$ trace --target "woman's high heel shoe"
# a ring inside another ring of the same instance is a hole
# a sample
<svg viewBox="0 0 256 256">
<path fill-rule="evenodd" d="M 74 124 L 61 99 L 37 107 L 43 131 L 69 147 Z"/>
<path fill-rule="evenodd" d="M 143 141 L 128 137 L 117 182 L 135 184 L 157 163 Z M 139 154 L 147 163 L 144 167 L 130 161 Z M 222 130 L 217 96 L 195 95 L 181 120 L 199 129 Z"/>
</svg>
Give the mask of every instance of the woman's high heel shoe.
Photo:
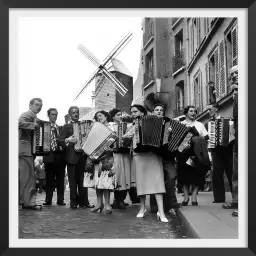
<svg viewBox="0 0 256 256">
<path fill-rule="evenodd" d="M 95 213 L 99 211 L 102 212 L 102 211 L 104 207 L 104 205 L 103 205 L 99 207 L 93 207 L 95 208 L 91 209 L 91 212 Z"/>
<path fill-rule="evenodd" d="M 105 209 L 105 213 L 108 214 L 112 214 L 112 209 Z"/>
<path fill-rule="evenodd" d="M 146 211 L 146 210 L 145 208 L 143 213 L 138 213 L 136 217 L 139 218 L 144 218 Z"/>
<path fill-rule="evenodd" d="M 167 218 L 161 218 L 159 212 L 157 212 L 157 220 L 160 220 L 161 222 L 168 223 L 169 222 Z"/>
<path fill-rule="evenodd" d="M 189 201 L 189 199 L 186 201 L 184 201 L 180 204 L 183 206 L 187 206 Z"/>
</svg>

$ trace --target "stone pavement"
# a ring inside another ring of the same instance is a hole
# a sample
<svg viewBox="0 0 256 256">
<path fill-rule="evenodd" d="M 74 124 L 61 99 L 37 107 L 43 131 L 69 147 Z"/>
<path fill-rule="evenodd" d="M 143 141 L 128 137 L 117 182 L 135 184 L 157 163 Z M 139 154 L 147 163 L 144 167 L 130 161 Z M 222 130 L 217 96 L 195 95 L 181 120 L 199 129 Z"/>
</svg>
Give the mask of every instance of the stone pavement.
<svg viewBox="0 0 256 256">
<path fill-rule="evenodd" d="M 231 239 L 238 238 L 238 218 L 231 215 L 233 210 L 222 209 L 222 203 L 212 203 L 213 199 L 213 195 L 212 192 L 199 192 L 198 197 L 199 206 L 191 206 L 191 200 L 188 206 L 184 206 L 177 210 L 177 216 L 188 232 L 189 236 L 194 238 L 215 239 Z M 230 203 L 232 198 L 230 192 L 226 192 L 226 201 Z M 183 199 L 182 194 L 177 194 L 178 201 L 182 203 Z"/>
<path fill-rule="evenodd" d="M 174 212 L 168 214 L 169 223 L 162 223 L 156 219 L 156 214 L 152 214 L 148 213 L 145 218 L 141 219 L 135 217 L 139 209 L 139 204 L 132 205 L 127 194 L 126 202 L 130 205 L 124 210 L 116 210 L 114 209 L 112 214 L 99 213 L 91 213 L 89 208 L 73 210 L 69 208 L 69 191 L 65 191 L 65 198 L 66 206 L 60 206 L 56 205 L 56 192 L 54 192 L 53 205 L 51 206 L 44 206 L 42 211 L 35 211 L 19 210 L 19 238 L 28 238 L 32 239 L 37 238 L 41 238 L 48 239 L 53 238 L 57 239 L 64 238 L 78 238 L 87 239 L 91 238 L 102 239 L 109 239 L 122 238 L 127 239 L 156 238 L 161 239 L 188 238 L 186 231 L 182 225 L 181 227 L 179 220 Z M 88 189 L 90 203 L 96 204 L 96 199 L 95 190 Z M 38 194 L 37 201 L 43 203 L 45 196 L 44 191 L 42 194 Z M 113 200 L 113 193 L 111 193 L 111 200 Z"/>
</svg>

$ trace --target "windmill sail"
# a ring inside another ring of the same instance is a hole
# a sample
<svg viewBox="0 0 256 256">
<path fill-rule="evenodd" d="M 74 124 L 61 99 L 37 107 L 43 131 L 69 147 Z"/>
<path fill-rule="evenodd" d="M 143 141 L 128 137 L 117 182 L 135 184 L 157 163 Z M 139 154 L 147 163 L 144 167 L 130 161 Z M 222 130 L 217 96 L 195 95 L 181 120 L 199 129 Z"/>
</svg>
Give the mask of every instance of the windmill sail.
<svg viewBox="0 0 256 256">
<path fill-rule="evenodd" d="M 115 56 L 120 53 L 127 44 L 131 41 L 132 34 L 130 31 L 118 44 L 110 53 L 104 60 L 102 66 L 100 63 L 99 59 L 84 46 L 80 44 L 79 46 L 78 44 L 78 48 L 95 66 L 99 67 L 98 68 L 84 85 L 83 87 L 77 95 L 74 100 L 76 100 L 82 93 L 85 89 L 98 74 L 101 73 L 105 76 L 105 78 L 109 80 L 116 90 L 123 96 L 125 95 L 128 90 L 126 88 L 118 79 L 116 79 L 114 75 L 113 76 L 111 72 L 109 72 L 107 67 L 114 57 Z"/>
</svg>

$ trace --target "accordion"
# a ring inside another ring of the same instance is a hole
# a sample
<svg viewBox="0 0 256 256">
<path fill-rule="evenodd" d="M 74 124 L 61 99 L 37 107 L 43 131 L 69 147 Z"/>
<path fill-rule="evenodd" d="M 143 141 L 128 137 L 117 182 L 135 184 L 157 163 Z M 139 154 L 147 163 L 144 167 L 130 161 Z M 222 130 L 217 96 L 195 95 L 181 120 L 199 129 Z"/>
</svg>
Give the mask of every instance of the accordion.
<svg viewBox="0 0 256 256">
<path fill-rule="evenodd" d="M 86 120 L 79 123 L 73 123 L 73 136 L 77 139 L 77 143 L 74 146 L 74 150 L 77 151 L 82 151 L 82 148 L 87 137 L 91 129 L 93 123 L 94 122 L 90 120 Z"/>
<path fill-rule="evenodd" d="M 51 123 L 46 121 L 41 121 L 41 119 L 38 123 L 39 127 L 34 130 L 32 145 L 32 154 L 35 156 L 41 156 L 49 154 L 51 150 Z"/>
<path fill-rule="evenodd" d="M 190 133 L 189 132 L 191 128 L 180 122 L 179 121 L 171 120 L 170 122 L 170 126 L 172 130 L 169 137 L 168 146 L 168 150 L 171 152 L 175 152 L 173 151 L 179 150 L 179 152 L 181 152 L 186 148 L 190 141 L 193 135 L 194 134 Z"/>
<path fill-rule="evenodd" d="M 186 136 L 191 128 L 186 126 L 186 125 L 174 120 L 170 120 L 163 117 L 158 117 L 154 115 L 150 115 L 142 117 L 135 119 L 135 133 L 133 143 L 133 147 L 135 152 L 142 151 L 148 149 L 159 149 L 171 152 L 176 151 L 184 139 L 184 146 L 191 139 L 192 135 Z M 172 130 L 170 133 L 168 130 L 170 126 Z"/>
<path fill-rule="evenodd" d="M 135 132 L 133 142 L 133 146 L 134 152 L 138 152 L 147 150 L 151 150 L 158 149 L 163 145 L 168 143 L 168 132 L 169 122 L 166 122 L 164 118 L 153 115 L 146 115 L 148 116 L 139 117 L 135 119 Z"/>
<path fill-rule="evenodd" d="M 221 117 L 223 118 L 218 118 L 214 120 L 209 121 L 208 124 L 208 133 L 209 135 L 208 148 L 215 148 L 219 146 L 228 146 L 229 142 L 230 125 L 229 124 L 230 119 Z"/>
<path fill-rule="evenodd" d="M 117 152 L 125 152 L 129 151 L 130 145 L 130 140 L 123 140 L 122 137 L 128 130 L 129 123 L 125 122 L 120 122 L 117 126 L 117 131 L 116 129 L 117 135 L 117 139 L 115 143 L 114 144 L 114 151 Z"/>
<path fill-rule="evenodd" d="M 117 137 L 115 133 L 111 129 L 104 125 L 98 122 L 95 122 L 92 126 L 90 131 L 84 143 L 82 148 L 83 150 L 91 159 L 96 160 L 104 153 L 108 151 L 109 151 L 109 147 L 116 141 Z"/>
</svg>

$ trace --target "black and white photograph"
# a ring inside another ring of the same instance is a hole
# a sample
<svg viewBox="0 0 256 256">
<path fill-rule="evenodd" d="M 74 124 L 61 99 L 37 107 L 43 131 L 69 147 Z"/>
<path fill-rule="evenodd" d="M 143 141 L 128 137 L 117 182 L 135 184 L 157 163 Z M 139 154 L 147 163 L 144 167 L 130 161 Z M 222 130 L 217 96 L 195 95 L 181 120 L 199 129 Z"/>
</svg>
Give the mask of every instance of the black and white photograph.
<svg viewBox="0 0 256 256">
<path fill-rule="evenodd" d="M 10 158 L 10 205 L 12 212 L 10 219 L 10 234 L 11 243 L 18 246 L 31 246 L 31 239 L 40 245 L 42 241 L 51 247 L 69 246 L 67 240 L 80 247 L 121 247 L 132 241 L 135 247 L 156 246 L 212 246 L 218 243 L 238 247 L 245 243 L 246 223 L 246 193 L 247 171 L 245 164 L 245 96 L 247 88 L 245 66 L 246 39 L 244 35 L 246 26 L 245 13 L 241 10 L 192 10 L 131 12 L 74 10 L 12 9 L 10 13 L 10 110 L 12 114 L 10 124 L 17 137 L 12 136 L 12 144 L 17 145 Z"/>
</svg>

